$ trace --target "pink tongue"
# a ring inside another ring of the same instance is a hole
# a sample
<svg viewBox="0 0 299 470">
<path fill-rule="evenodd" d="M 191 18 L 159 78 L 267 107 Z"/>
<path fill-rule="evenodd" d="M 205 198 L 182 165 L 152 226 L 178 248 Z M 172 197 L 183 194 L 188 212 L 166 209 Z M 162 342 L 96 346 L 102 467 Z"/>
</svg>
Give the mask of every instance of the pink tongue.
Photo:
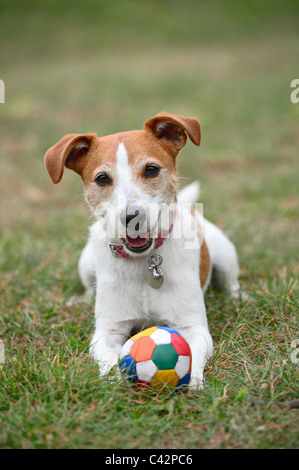
<svg viewBox="0 0 299 470">
<path fill-rule="evenodd" d="M 128 236 L 127 235 L 126 239 L 130 246 L 131 246 L 134 248 L 139 248 L 145 246 L 147 242 L 147 238 L 143 238 L 139 237 L 139 236 L 135 238 L 132 238 Z"/>
</svg>

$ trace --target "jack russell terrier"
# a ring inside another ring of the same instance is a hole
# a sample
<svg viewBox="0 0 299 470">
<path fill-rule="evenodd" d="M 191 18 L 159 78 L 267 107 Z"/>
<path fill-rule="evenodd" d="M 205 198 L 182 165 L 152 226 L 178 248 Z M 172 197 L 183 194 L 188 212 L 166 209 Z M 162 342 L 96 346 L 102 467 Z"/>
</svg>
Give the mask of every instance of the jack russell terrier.
<svg viewBox="0 0 299 470">
<path fill-rule="evenodd" d="M 85 186 L 86 198 L 96 217 L 96 222 L 91 226 L 89 240 L 82 253 L 79 262 L 79 274 L 87 292 L 79 300 L 91 299 L 96 291 L 95 315 L 95 329 L 90 348 L 92 355 L 99 365 L 101 375 L 107 374 L 118 362 L 121 348 L 133 331 L 155 325 L 168 326 L 179 331 L 188 342 L 192 353 L 192 367 L 190 388 L 201 389 L 204 381 L 204 368 L 207 360 L 212 354 L 213 343 L 209 332 L 204 299 L 204 294 L 210 281 L 229 295 L 238 298 L 239 294 L 239 265 L 235 247 L 220 229 L 203 218 L 194 206 L 199 196 L 199 185 L 196 181 L 177 193 L 176 156 L 185 145 L 188 136 L 195 145 L 200 146 L 201 130 L 199 122 L 192 118 L 161 112 L 144 123 L 143 130 L 135 130 L 99 137 L 95 133 L 66 135 L 45 153 L 45 165 L 54 184 L 61 180 L 65 166 L 79 174 Z"/>
</svg>

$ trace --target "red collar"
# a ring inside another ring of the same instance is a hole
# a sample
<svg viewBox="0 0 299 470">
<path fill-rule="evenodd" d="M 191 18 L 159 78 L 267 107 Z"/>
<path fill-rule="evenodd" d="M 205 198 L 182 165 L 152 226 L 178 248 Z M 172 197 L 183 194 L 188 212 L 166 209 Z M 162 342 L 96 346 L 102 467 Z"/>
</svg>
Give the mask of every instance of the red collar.
<svg viewBox="0 0 299 470">
<path fill-rule="evenodd" d="M 173 224 L 172 224 L 169 229 L 162 232 L 161 235 L 154 240 L 154 249 L 157 249 L 163 245 L 164 240 L 168 237 L 171 232 L 173 228 Z M 111 243 L 110 244 L 110 248 L 113 255 L 118 257 L 119 256 L 126 259 L 132 258 L 131 256 L 120 247 Z"/>
</svg>

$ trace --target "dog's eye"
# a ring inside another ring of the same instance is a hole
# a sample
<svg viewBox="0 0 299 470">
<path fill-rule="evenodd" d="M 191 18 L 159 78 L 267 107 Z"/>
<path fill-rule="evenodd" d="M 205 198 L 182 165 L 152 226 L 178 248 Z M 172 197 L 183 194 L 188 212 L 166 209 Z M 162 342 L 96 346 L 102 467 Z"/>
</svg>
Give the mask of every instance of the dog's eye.
<svg viewBox="0 0 299 470">
<path fill-rule="evenodd" d="M 157 165 L 153 164 L 149 165 L 147 165 L 144 173 L 145 177 L 153 177 L 159 174 L 160 169 Z"/>
<path fill-rule="evenodd" d="M 107 185 L 111 183 L 111 181 L 107 174 L 105 173 L 101 173 L 96 176 L 95 181 L 98 185 L 103 186 Z"/>
</svg>

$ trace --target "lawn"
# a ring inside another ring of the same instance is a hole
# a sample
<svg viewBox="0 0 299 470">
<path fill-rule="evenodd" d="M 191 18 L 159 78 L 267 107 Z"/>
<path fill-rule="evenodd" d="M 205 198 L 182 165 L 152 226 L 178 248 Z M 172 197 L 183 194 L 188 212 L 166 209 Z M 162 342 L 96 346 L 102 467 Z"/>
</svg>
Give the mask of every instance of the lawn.
<svg viewBox="0 0 299 470">
<path fill-rule="evenodd" d="M 299 1 L 201 2 L 196 0 L 176 1 L 73 1 L 71 9 L 66 3 L 50 0 L 42 4 L 35 0 L 1 3 L 0 28 L 0 77 L 5 83 L 5 104 L 0 104 L 1 168 L 0 174 L 1 220 L 0 245 L 0 336 L 6 355 L 0 366 L 0 447 L 5 448 L 156 448 L 171 449 L 234 448 L 298 448 L 299 422 L 295 399 L 299 398 L 298 363 L 299 359 L 298 302 L 298 183 L 299 105 L 290 101 L 290 82 L 298 76 L 299 51 L 298 42 Z M 66 307 L 67 298 L 82 291 L 77 272 L 78 257 L 86 241 L 91 215 L 84 201 L 82 183 L 75 173 L 67 171 L 60 185 L 53 185 L 44 167 L 43 158 L 45 151 L 66 133 L 95 131 L 98 135 L 142 127 L 144 121 L 162 110 L 198 118 L 202 125 L 202 145 L 199 149 L 189 143 L 179 156 L 178 169 L 183 184 L 194 179 L 200 179 L 204 215 L 223 229 L 235 243 L 239 252 L 242 288 L 250 295 L 247 302 L 235 302 L 213 289 L 207 290 L 206 301 L 210 328 L 215 344 L 215 352 L 206 369 L 206 386 L 203 391 L 174 394 L 166 390 L 155 393 L 137 390 L 124 383 L 99 378 L 97 368 L 87 352 L 93 329 L 93 306 Z"/>
</svg>

